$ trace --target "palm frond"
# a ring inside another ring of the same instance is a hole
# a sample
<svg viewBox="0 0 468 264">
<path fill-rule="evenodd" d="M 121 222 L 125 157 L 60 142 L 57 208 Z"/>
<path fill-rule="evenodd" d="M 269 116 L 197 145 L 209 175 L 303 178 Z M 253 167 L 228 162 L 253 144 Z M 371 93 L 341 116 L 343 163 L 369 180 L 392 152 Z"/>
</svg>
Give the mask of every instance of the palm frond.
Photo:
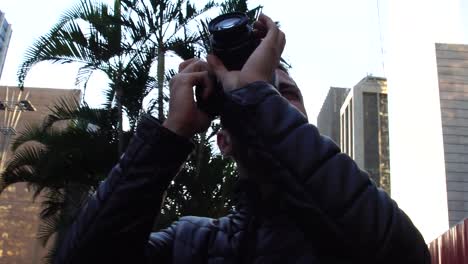
<svg viewBox="0 0 468 264">
<path fill-rule="evenodd" d="M 181 13 L 179 14 L 180 16 L 177 23 L 174 28 L 171 35 L 167 37 L 167 39 L 171 39 L 175 37 L 181 30 L 185 28 L 196 19 L 200 17 L 203 14 L 212 8 L 217 6 L 217 4 L 213 1 L 209 1 L 204 7 L 198 10 L 196 9 L 194 5 L 189 2 L 186 3 L 186 14 Z"/>
<path fill-rule="evenodd" d="M 242 0 L 226 0 L 220 4 L 221 10 L 221 14 L 224 14 L 232 12 L 240 12 L 245 13 L 248 11 L 247 2 L 248 1 Z"/>
<path fill-rule="evenodd" d="M 264 7 L 260 5 L 252 9 L 248 9 L 247 1 L 245 0 L 226 0 L 220 4 L 221 10 L 220 14 L 224 14 L 234 12 L 239 12 L 246 13 L 249 18 L 251 22 L 255 21 L 263 8 Z"/>
<path fill-rule="evenodd" d="M 44 36 L 39 38 L 26 52 L 25 58 L 18 72 L 18 80 L 21 87 L 24 83 L 24 80 L 28 72 L 32 66 L 39 62 L 46 61 L 50 61 L 54 63 L 66 63 L 75 62 L 92 65 L 97 68 L 99 63 L 92 54 L 92 52 L 89 47 L 85 34 L 76 22 L 70 22 L 59 29 L 55 29 Z"/>
<path fill-rule="evenodd" d="M 57 254 L 59 243 L 53 243 L 50 249 L 48 249 L 47 254 L 42 258 L 43 264 L 53 264 Z"/>
<path fill-rule="evenodd" d="M 122 82 L 119 86 L 124 96 L 121 99 L 121 103 L 130 121 L 131 129 L 135 126 L 138 119 L 142 112 L 143 106 L 143 101 L 146 97 L 156 86 L 156 79 L 150 74 L 153 64 L 154 57 L 156 57 L 157 52 L 156 48 L 146 48 L 128 64 L 122 71 Z"/>
<path fill-rule="evenodd" d="M 74 98 L 67 98 L 65 97 L 60 99 L 49 109 L 51 113 L 47 116 L 42 125 L 44 129 L 51 129 L 56 122 L 68 121 L 70 125 L 82 125 L 84 130 L 86 130 L 88 125 L 91 124 L 103 130 L 113 130 L 117 124 L 113 121 L 109 122 L 110 120 L 114 120 L 117 114 L 114 109 L 99 109 L 91 108 L 85 103 L 79 106 L 79 102 Z"/>
<path fill-rule="evenodd" d="M 165 78 L 166 82 L 169 82 L 177 73 L 174 69 L 170 69 L 170 71 L 169 69 L 165 75 Z"/>
<path fill-rule="evenodd" d="M 122 23 L 120 19 L 115 17 L 111 9 L 106 4 L 98 4 L 91 0 L 82 0 L 79 4 L 64 13 L 64 14 L 48 33 L 38 39 L 27 51 L 24 59 L 18 71 L 18 80 L 21 87 L 23 86 L 25 77 L 32 66 L 39 62 L 48 61 L 55 63 L 65 63 L 76 62 L 81 63 L 90 68 L 99 68 L 100 65 L 107 62 L 110 58 L 122 52 L 120 45 L 120 27 Z M 82 20 L 86 26 L 82 26 Z"/>
<path fill-rule="evenodd" d="M 58 228 L 63 220 L 61 219 L 60 215 L 55 215 L 45 218 L 41 218 L 41 222 L 38 228 L 36 238 L 40 241 L 42 246 L 45 247 L 51 236 L 55 234 L 57 232 Z"/>
<path fill-rule="evenodd" d="M 44 150 L 37 147 L 27 146 L 16 152 L 7 164 L 5 170 L 1 173 L 0 178 L 0 194 L 7 186 L 20 182 L 37 183 L 39 179 L 36 176 L 36 166 Z"/>
<path fill-rule="evenodd" d="M 25 127 L 12 142 L 11 146 L 11 150 L 15 151 L 24 144 L 28 142 L 33 142 L 38 143 L 43 145 L 47 140 L 46 138 L 50 136 L 51 134 L 44 133 L 44 129 L 41 127 L 37 125 L 25 125 Z"/>
<path fill-rule="evenodd" d="M 44 129 L 48 129 L 52 127 L 56 122 L 61 121 L 68 121 L 86 117 L 89 118 L 89 114 L 92 112 L 86 104 L 80 107 L 78 100 L 74 98 L 69 98 L 63 97 L 58 99 L 56 103 L 51 107 L 49 109 L 50 113 L 45 119 L 42 126 Z"/>
<path fill-rule="evenodd" d="M 83 84 L 83 99 L 86 93 L 87 87 L 87 85 L 89 80 L 96 69 L 91 66 L 87 65 L 86 65 L 79 68 L 75 82 L 75 86 L 79 86 L 79 85 Z"/>
<path fill-rule="evenodd" d="M 193 35 L 192 36 L 188 36 L 184 39 L 180 37 L 177 37 L 168 41 L 166 44 L 166 50 L 168 50 L 172 51 L 177 55 L 184 60 L 187 60 L 191 58 L 199 56 L 199 55 L 194 44 L 200 40 L 199 36 Z"/>
<path fill-rule="evenodd" d="M 114 105 L 115 96 L 116 92 L 115 89 L 111 88 L 109 88 L 104 91 L 105 101 L 106 102 L 102 105 L 107 109 L 112 109 L 112 108 Z"/>
</svg>

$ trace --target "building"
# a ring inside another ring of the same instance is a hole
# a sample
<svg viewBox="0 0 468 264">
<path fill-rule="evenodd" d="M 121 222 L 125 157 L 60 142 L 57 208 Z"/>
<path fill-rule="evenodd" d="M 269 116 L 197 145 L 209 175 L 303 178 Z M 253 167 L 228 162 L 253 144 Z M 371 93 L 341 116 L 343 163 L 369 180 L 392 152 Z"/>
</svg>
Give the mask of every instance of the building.
<svg viewBox="0 0 468 264">
<path fill-rule="evenodd" d="M 359 167 L 367 171 L 379 187 L 390 193 L 390 165 L 389 140 L 387 88 L 387 82 L 385 78 L 367 76 L 360 81 L 348 94 L 343 103 L 340 109 L 340 126 L 341 150 L 346 153 L 355 160 Z"/>
<path fill-rule="evenodd" d="M 0 79 L 2 74 L 4 64 L 6 59 L 6 56 L 12 32 L 11 26 L 7 21 L 5 18 L 5 14 L 1 11 L 0 12 Z"/>
<path fill-rule="evenodd" d="M 436 55 L 439 90 L 440 109 L 442 124 L 442 136 L 443 140 L 445 171 L 447 194 L 448 216 L 450 228 L 464 219 L 468 217 L 468 45 L 440 44 L 436 44 Z"/>
<path fill-rule="evenodd" d="M 460 106 L 463 97 L 461 92 L 444 92 L 439 85 L 439 81 L 449 77 L 440 73 L 436 53 L 436 43 L 466 43 L 463 38 L 467 23 L 462 24 L 463 5 L 461 0 L 416 0 L 410 1 L 396 0 L 388 2 L 388 33 L 385 38 L 386 54 L 385 68 L 388 81 L 391 173 L 392 197 L 411 219 L 428 243 L 447 231 L 455 219 L 449 221 L 449 195 L 451 207 L 458 201 L 460 205 L 465 203 L 461 200 L 462 192 L 446 192 L 450 188 L 447 184 L 447 170 L 452 171 L 452 176 L 464 167 L 461 163 L 447 163 L 446 158 L 453 159 L 456 155 L 446 156 L 445 151 L 447 139 L 458 144 L 449 144 L 460 150 L 466 148 L 461 137 L 448 136 L 442 123 L 447 123 L 444 111 L 448 100 L 456 100 Z M 457 70 L 453 69 L 452 73 L 462 71 L 464 61 L 463 56 L 452 61 Z M 461 75 L 451 76 L 458 84 L 455 89 L 461 89 L 460 79 L 466 78 Z M 452 56 L 455 52 L 443 52 Z M 459 98 L 452 98 L 455 94 Z"/>
<path fill-rule="evenodd" d="M 25 184 L 20 183 L 8 187 L 0 196 L 0 263 L 41 263 L 41 258 L 45 252 L 41 245 L 39 245 L 36 239 L 36 233 L 38 229 L 38 217 L 40 200 L 32 204 L 32 194 Z M 22 93 L 17 87 L 10 87 L 0 86 L 0 149 L 2 152 L 0 166 L 4 166 L 5 162 L 11 155 L 9 150 L 10 144 L 17 134 L 24 130 L 26 126 L 36 124 L 42 121 L 49 112 L 49 108 L 62 97 L 73 97 L 79 100 L 80 90 L 62 89 L 25 88 Z"/>
<path fill-rule="evenodd" d="M 344 101 L 350 90 L 349 88 L 345 88 L 331 87 L 327 95 L 320 111 L 317 118 L 317 126 L 321 134 L 329 137 L 340 146 L 340 109 Z"/>
</svg>

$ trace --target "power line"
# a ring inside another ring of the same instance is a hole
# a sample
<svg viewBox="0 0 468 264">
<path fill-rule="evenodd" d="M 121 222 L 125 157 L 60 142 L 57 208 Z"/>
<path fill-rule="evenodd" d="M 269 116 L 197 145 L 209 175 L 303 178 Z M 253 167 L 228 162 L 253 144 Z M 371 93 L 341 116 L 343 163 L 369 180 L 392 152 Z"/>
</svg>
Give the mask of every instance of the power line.
<svg viewBox="0 0 468 264">
<path fill-rule="evenodd" d="M 380 39 L 381 58 L 382 64 L 382 68 L 384 77 L 386 77 L 385 66 L 385 62 L 384 57 L 385 59 L 384 50 L 384 43 L 382 31 L 382 27 L 380 11 L 380 0 L 376 0 L 377 4 L 377 9 L 378 23 Z"/>
</svg>

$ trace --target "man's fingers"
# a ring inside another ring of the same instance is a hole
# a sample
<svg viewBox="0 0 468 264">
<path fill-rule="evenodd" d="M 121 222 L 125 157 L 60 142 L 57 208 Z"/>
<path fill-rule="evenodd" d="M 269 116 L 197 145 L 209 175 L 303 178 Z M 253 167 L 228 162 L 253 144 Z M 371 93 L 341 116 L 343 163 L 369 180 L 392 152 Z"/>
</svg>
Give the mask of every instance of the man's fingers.
<svg viewBox="0 0 468 264">
<path fill-rule="evenodd" d="M 255 29 L 254 28 L 253 33 L 256 39 L 261 39 L 265 38 L 265 37 L 267 33 L 267 31 L 263 31 Z"/>
<path fill-rule="evenodd" d="M 258 20 L 254 22 L 253 27 L 256 30 L 267 32 L 268 28 L 267 28 L 266 24 L 261 21 L 258 21 Z"/>
<path fill-rule="evenodd" d="M 283 47 L 281 50 L 281 52 L 284 47 L 285 45 L 285 37 L 284 33 L 280 30 L 276 22 L 275 22 L 269 17 L 262 13 L 259 18 L 259 20 L 255 21 L 253 26 L 254 28 L 253 32 L 255 36 L 256 37 L 261 39 L 266 38 L 267 38 L 267 42 L 270 42 L 275 43 L 275 39 L 279 47 Z"/>
<path fill-rule="evenodd" d="M 264 24 L 267 28 L 269 28 L 274 25 L 275 27 L 276 25 L 276 23 L 268 16 L 263 13 L 261 13 L 258 18 L 258 20 L 259 22 Z"/>
<path fill-rule="evenodd" d="M 180 77 L 180 78 L 185 79 L 185 81 L 190 85 L 184 85 L 180 87 L 186 87 L 191 94 L 193 95 L 193 86 L 197 86 L 202 88 L 203 90 L 202 96 L 203 98 L 207 98 L 214 89 L 212 80 L 210 79 L 208 71 L 200 71 L 202 72 L 182 73 Z"/>
<path fill-rule="evenodd" d="M 204 72 L 199 72 L 191 73 L 190 76 L 192 80 L 193 85 L 198 87 L 202 89 L 202 93 L 201 95 L 203 99 L 207 99 L 209 96 L 214 90 L 214 85 L 212 80 L 209 75 L 208 71 L 202 71 Z"/>
<path fill-rule="evenodd" d="M 277 38 L 278 32 L 279 30 L 276 24 L 271 18 L 267 16 L 262 13 L 263 14 L 260 14 L 257 25 L 262 24 L 266 27 L 267 33 L 266 37 L 265 38 L 266 40 L 270 39 L 273 41 Z"/>
<path fill-rule="evenodd" d="M 198 58 L 194 58 L 187 61 L 185 61 L 189 63 L 183 65 L 179 65 L 179 70 L 180 73 L 185 73 L 196 72 L 207 71 L 208 69 L 208 64 L 204 61 Z M 182 70 L 180 70 L 181 69 L 182 67 Z"/>
<path fill-rule="evenodd" d="M 228 71 L 221 60 L 216 56 L 211 54 L 207 56 L 207 58 L 208 64 L 211 70 L 216 76 L 218 80 L 223 80 L 223 78 Z"/>
<path fill-rule="evenodd" d="M 179 64 L 179 72 L 183 71 L 187 66 L 197 59 L 198 58 L 193 58 L 186 60 Z"/>
<path fill-rule="evenodd" d="M 286 42 L 285 35 L 278 27 L 278 26 L 271 18 L 267 16 L 262 13 L 259 17 L 260 24 L 262 24 L 266 27 L 268 31 L 265 37 L 263 42 L 266 42 L 262 44 L 265 45 L 270 49 L 273 48 L 279 56 L 283 52 L 285 45 Z"/>
<path fill-rule="evenodd" d="M 285 42 L 285 38 L 284 33 L 279 30 L 275 22 L 265 15 L 261 14 L 259 18 L 260 23 L 264 25 L 269 29 L 266 35 L 263 39 L 260 44 L 249 58 L 245 64 L 243 68 L 247 71 L 255 71 L 260 74 L 266 80 L 270 80 L 273 74 L 279 63 L 280 58 L 282 53 L 284 49 Z"/>
</svg>

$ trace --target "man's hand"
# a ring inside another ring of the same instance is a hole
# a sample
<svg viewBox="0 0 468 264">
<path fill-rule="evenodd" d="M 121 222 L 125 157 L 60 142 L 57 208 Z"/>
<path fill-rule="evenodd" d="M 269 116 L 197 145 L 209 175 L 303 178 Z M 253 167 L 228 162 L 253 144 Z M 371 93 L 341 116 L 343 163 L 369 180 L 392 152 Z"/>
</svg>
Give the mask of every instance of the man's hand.
<svg viewBox="0 0 468 264">
<path fill-rule="evenodd" d="M 207 59 L 211 69 L 215 73 L 216 77 L 223 87 L 224 91 L 231 91 L 243 87 L 248 84 L 257 81 L 271 82 L 273 74 L 278 66 L 286 42 L 285 35 L 272 20 L 268 16 L 261 14 L 258 20 L 254 25 L 254 32 L 256 36 L 263 39 L 260 44 L 251 55 L 240 71 L 228 71 L 220 59 L 213 55 L 209 55 Z"/>
<path fill-rule="evenodd" d="M 210 92 L 214 90 L 214 84 L 208 73 L 208 64 L 198 58 L 194 58 L 183 62 L 179 66 L 179 73 L 170 80 L 170 90 L 169 111 L 168 116 L 163 125 L 164 126 L 177 134 L 188 138 L 192 137 L 194 134 L 206 131 L 210 125 L 211 119 L 209 116 L 198 108 L 194 99 L 193 86 L 204 86 L 202 98 L 206 98 Z"/>
</svg>

